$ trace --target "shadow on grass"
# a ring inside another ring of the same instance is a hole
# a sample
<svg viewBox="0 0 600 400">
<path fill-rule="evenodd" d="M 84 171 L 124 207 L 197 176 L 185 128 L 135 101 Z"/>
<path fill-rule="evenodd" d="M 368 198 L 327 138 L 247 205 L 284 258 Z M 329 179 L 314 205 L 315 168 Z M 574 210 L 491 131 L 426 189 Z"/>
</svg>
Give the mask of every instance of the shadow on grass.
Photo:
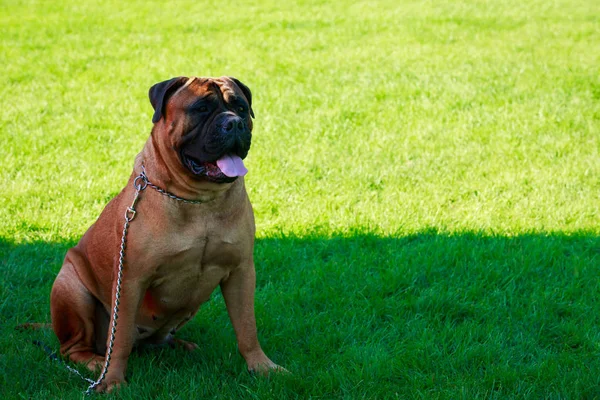
<svg viewBox="0 0 600 400">
<path fill-rule="evenodd" d="M 272 237 L 256 241 L 257 286 L 256 309 L 261 340 L 269 356 L 303 377 L 292 386 L 280 388 L 282 394 L 329 396 L 398 393 L 411 396 L 417 393 L 466 393 L 470 396 L 525 394 L 544 397 L 556 393 L 579 398 L 600 395 L 597 377 L 599 348 L 600 238 L 590 234 L 529 234 L 512 237 L 488 236 L 476 233 L 441 234 L 433 230 L 402 237 L 385 237 L 359 233 L 347 236 Z M 9 382 L 15 392 L 35 397 L 65 382 L 80 388 L 83 383 L 52 366 L 44 353 L 28 344 L 31 337 L 46 340 L 55 350 L 59 346 L 51 332 L 17 333 L 13 328 L 19 323 L 49 321 L 49 291 L 67 249 L 75 244 L 38 242 L 19 244 L 0 239 L 0 353 L 0 388 Z M 239 382 L 244 361 L 236 354 L 235 341 L 219 291 L 179 335 L 202 345 L 200 354 L 186 356 L 176 351 L 139 352 L 129 365 L 135 382 L 138 369 L 139 379 L 157 366 L 184 377 L 188 370 L 218 378 L 225 373 L 233 383 Z"/>
</svg>

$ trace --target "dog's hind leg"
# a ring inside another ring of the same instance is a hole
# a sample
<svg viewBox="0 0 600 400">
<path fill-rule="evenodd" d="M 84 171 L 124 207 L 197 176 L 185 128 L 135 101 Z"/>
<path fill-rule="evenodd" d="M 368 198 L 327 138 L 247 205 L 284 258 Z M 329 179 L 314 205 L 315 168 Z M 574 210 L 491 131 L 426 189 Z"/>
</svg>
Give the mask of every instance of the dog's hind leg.
<svg viewBox="0 0 600 400">
<path fill-rule="evenodd" d="M 102 366 L 104 361 L 104 355 L 98 354 L 96 346 L 96 331 L 95 327 L 97 314 L 96 309 L 99 305 L 97 301 L 80 280 L 68 255 L 54 283 L 51 294 L 51 308 L 52 326 L 60 342 L 60 352 L 74 362 L 86 364 L 89 369 L 93 371 Z"/>
</svg>

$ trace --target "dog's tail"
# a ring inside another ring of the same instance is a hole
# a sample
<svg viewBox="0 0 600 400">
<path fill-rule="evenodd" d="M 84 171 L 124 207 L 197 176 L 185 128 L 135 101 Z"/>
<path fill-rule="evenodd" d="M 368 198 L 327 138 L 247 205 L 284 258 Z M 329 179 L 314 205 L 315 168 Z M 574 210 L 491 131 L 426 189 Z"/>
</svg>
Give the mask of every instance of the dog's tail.
<svg viewBox="0 0 600 400">
<path fill-rule="evenodd" d="M 17 325 L 14 330 L 20 331 L 33 330 L 37 330 L 41 329 L 50 328 L 52 327 L 51 323 L 26 323 L 18 325 Z"/>
<path fill-rule="evenodd" d="M 42 342 L 37 340 L 32 340 L 31 342 L 42 349 L 48 356 L 52 360 L 56 361 L 61 364 L 67 369 L 89 383 L 94 385 L 95 381 L 94 380 L 84 377 L 78 370 L 68 365 L 48 346 Z M 31 330 L 35 330 L 47 328 L 51 327 L 51 323 L 27 323 L 16 326 L 15 329 L 20 331 Z"/>
<path fill-rule="evenodd" d="M 55 360 L 61 362 L 56 353 L 51 350 L 48 346 L 41 342 L 36 340 L 35 339 L 32 343 L 43 349 L 46 352 L 50 359 Z"/>
<path fill-rule="evenodd" d="M 25 323 L 15 326 L 15 330 L 22 332 L 28 330 L 36 330 L 48 328 L 52 328 L 50 323 Z M 60 361 L 56 353 L 52 351 L 49 347 L 40 341 L 36 340 L 33 340 L 32 343 L 43 349 L 48 355 L 50 359 Z"/>
</svg>

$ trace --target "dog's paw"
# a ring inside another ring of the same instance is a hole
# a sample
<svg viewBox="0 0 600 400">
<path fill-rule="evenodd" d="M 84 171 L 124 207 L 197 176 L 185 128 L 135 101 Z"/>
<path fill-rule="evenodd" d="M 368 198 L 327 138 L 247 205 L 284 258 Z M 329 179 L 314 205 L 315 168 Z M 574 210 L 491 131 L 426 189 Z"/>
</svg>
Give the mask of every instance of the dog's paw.
<svg viewBox="0 0 600 400">
<path fill-rule="evenodd" d="M 286 369 L 276 364 L 268 358 L 265 354 L 261 352 L 258 356 L 252 357 L 247 360 L 248 370 L 251 374 L 255 374 L 263 376 L 268 376 L 272 373 L 278 373 L 289 374 L 290 372 Z"/>
<path fill-rule="evenodd" d="M 93 372 L 97 372 L 101 371 L 105 363 L 105 357 L 103 356 L 97 355 L 92 358 L 86 363 L 86 367 L 91 371 Z"/>
<path fill-rule="evenodd" d="M 111 393 L 119 389 L 127 384 L 124 379 L 116 378 L 109 378 L 107 377 L 102 383 L 95 388 L 96 393 Z"/>
<path fill-rule="evenodd" d="M 182 348 L 190 352 L 191 352 L 199 348 L 199 347 L 196 343 L 183 340 L 176 338 L 170 338 L 167 343 L 168 343 L 171 348 Z"/>
<path fill-rule="evenodd" d="M 291 374 L 287 369 L 283 367 L 271 362 L 271 364 L 267 366 L 266 364 L 260 364 L 254 368 L 248 369 L 249 373 L 259 375 L 267 378 L 271 374 Z"/>
</svg>

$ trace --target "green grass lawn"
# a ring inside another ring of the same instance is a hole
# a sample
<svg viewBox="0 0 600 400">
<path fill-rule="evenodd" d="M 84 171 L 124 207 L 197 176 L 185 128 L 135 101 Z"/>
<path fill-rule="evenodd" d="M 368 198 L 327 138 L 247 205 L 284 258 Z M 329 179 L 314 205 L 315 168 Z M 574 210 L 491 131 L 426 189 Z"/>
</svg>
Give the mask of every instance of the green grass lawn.
<svg viewBox="0 0 600 400">
<path fill-rule="evenodd" d="M 87 385 L 30 342 L 39 339 L 56 351 L 59 345 L 51 330 L 16 332 L 18 323 L 50 321 L 49 292 L 64 255 L 126 183 L 135 157 L 150 133 L 152 111 L 146 91 L 154 83 L 180 75 L 235 76 L 252 88 L 256 120 L 246 182 L 256 213 L 257 311 L 259 335 L 267 355 L 293 373 L 264 379 L 247 375 L 219 290 L 178 335 L 201 344 L 198 352 L 155 348 L 132 353 L 128 371 L 129 384 L 117 397 L 125 399 L 268 398 L 600 399 L 600 9 L 595 0 L 508 1 L 303 1 L 298 4 L 267 0 L 203 2 L 0 1 L 0 315 L 0 398 L 80 398 Z"/>
</svg>

